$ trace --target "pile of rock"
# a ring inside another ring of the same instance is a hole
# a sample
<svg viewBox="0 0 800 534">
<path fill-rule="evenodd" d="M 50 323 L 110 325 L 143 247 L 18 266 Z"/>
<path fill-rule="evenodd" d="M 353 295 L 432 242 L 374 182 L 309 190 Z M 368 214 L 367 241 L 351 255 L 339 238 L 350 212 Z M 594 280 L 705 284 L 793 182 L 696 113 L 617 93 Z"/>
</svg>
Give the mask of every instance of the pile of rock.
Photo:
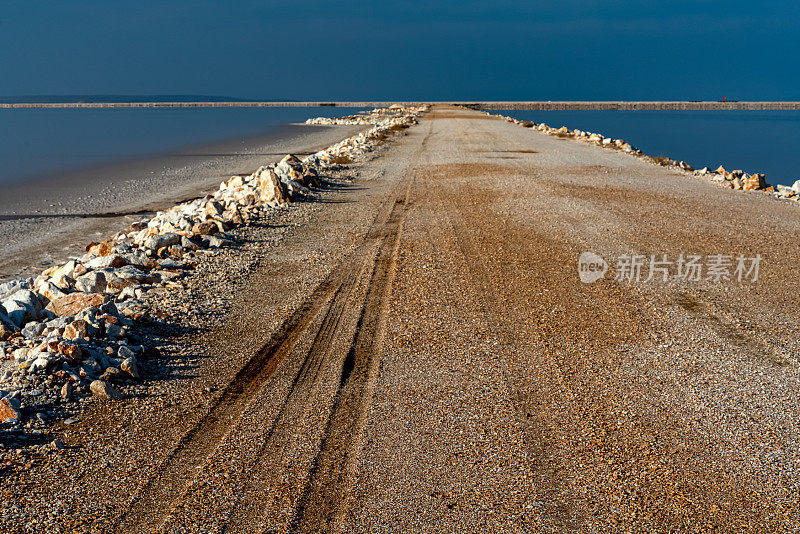
<svg viewBox="0 0 800 534">
<path fill-rule="evenodd" d="M 800 201 L 800 180 L 797 180 L 791 187 L 780 185 L 775 186 L 775 195 L 780 198 L 784 198 L 791 199 L 796 201 Z"/>
<path fill-rule="evenodd" d="M 616 139 L 605 137 L 601 134 L 579 130 L 570 130 L 565 126 L 558 128 L 551 127 L 544 123 L 536 123 L 528 121 L 522 121 L 509 117 L 500 115 L 500 117 L 510 122 L 521 125 L 528 128 L 532 128 L 547 134 L 563 138 L 572 138 L 578 140 L 595 144 L 604 147 L 619 150 L 628 153 L 639 155 L 642 152 L 635 148 L 629 143 L 621 139 Z"/>
<path fill-rule="evenodd" d="M 3 324 L 0 346 L 0 356 L 4 361 L 0 371 L 1 423 L 17 426 L 22 423 L 20 407 L 26 400 L 35 405 L 68 402 L 81 395 L 97 390 L 103 391 L 107 398 L 116 398 L 121 395 L 111 382 L 124 383 L 139 379 L 138 367 L 140 359 L 152 351 L 133 330 L 137 322 L 148 319 L 146 307 L 135 298 L 120 298 L 121 289 L 136 284 L 160 281 L 156 265 L 150 259 L 131 250 L 114 249 L 113 253 L 103 256 L 86 255 L 79 261 L 71 261 L 60 267 L 49 269 L 35 279 L 17 280 L 0 285 L 0 320 Z M 45 416 L 37 413 L 39 421 L 44 422 Z"/>
<path fill-rule="evenodd" d="M 120 399 L 127 385 L 139 379 L 139 363 L 154 351 L 136 331 L 137 324 L 150 321 L 149 309 L 141 299 L 153 289 L 172 286 L 190 273 L 203 250 L 233 245 L 233 238 L 228 233 L 232 228 L 250 223 L 262 213 L 310 193 L 320 182 L 320 173 L 369 152 L 393 130 L 413 124 L 422 108 L 402 108 L 389 117 L 380 112 L 373 128 L 302 159 L 290 155 L 247 176 L 235 176 L 222 182 L 214 193 L 173 207 L 132 225 L 103 242 L 90 244 L 83 256 L 46 270 L 35 278 L 17 280 L 0 285 L 0 426 L 18 426 L 23 423 L 23 408 L 43 404 L 69 402 L 90 395 L 108 400 Z"/>
<path fill-rule="evenodd" d="M 624 140 L 609 138 L 597 133 L 588 132 L 576 129 L 571 131 L 565 126 L 554 128 L 542 123 L 537 124 L 529 121 L 523 121 L 510 117 L 497 115 L 507 121 L 540 131 L 547 134 L 563 138 L 570 138 L 589 143 L 606 148 L 618 150 L 637 156 L 646 158 L 656 164 L 663 166 L 671 166 L 696 175 L 706 175 L 716 182 L 720 183 L 732 189 L 748 191 L 755 190 L 765 191 L 779 198 L 791 198 L 800 201 L 800 179 L 793 187 L 779 186 L 773 187 L 768 184 L 763 173 L 748 174 L 740 170 L 727 171 L 721 166 L 712 171 L 707 168 L 696 170 L 686 162 L 663 157 L 654 157 L 646 155 Z"/>
<path fill-rule="evenodd" d="M 401 120 L 403 115 L 416 115 L 427 110 L 430 106 L 403 107 L 398 105 L 394 105 L 384 108 L 376 108 L 364 114 L 353 115 L 337 118 L 320 117 L 307 119 L 304 124 L 315 125 L 359 125 L 380 124 L 388 115 L 392 121 Z"/>
<path fill-rule="evenodd" d="M 712 180 L 719 182 L 732 189 L 749 191 L 750 190 L 763 190 L 772 192 L 774 189 L 766 183 L 765 176 L 763 173 L 748 174 L 740 170 L 726 171 L 723 166 L 719 166 L 718 168 L 712 171 L 705 167 L 697 171 L 696 174 L 710 176 Z"/>
<path fill-rule="evenodd" d="M 305 124 L 312 125 L 323 125 L 327 126 L 332 125 L 365 125 L 372 124 L 370 117 L 362 115 L 353 115 L 339 118 L 318 117 L 314 118 L 310 118 L 305 121 Z"/>
</svg>

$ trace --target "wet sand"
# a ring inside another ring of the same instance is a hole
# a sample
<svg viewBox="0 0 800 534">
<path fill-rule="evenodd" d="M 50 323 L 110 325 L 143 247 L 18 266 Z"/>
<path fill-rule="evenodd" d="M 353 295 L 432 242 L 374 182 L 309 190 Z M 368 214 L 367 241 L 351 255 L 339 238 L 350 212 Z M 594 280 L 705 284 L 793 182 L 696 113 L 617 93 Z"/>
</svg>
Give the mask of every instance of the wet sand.
<svg viewBox="0 0 800 534">
<path fill-rule="evenodd" d="M 179 201 L 196 197 L 216 188 L 220 181 L 232 175 L 250 173 L 259 166 L 281 159 L 287 153 L 303 154 L 313 152 L 364 129 L 364 126 L 316 126 L 288 125 L 281 131 L 249 138 L 187 147 L 165 154 L 44 177 L 16 187 L 4 187 L 0 202 L 0 281 L 36 274 L 48 266 L 72 256 L 82 254 L 83 248 L 89 241 L 102 239 L 150 212 L 165 208 Z"/>
</svg>

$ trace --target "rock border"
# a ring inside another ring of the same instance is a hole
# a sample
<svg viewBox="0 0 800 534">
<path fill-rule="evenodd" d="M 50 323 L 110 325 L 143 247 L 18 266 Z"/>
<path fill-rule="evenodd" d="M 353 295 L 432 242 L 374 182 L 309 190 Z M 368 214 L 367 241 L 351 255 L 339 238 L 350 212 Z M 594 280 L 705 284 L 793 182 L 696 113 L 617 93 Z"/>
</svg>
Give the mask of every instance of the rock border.
<svg viewBox="0 0 800 534">
<path fill-rule="evenodd" d="M 620 151 L 646 160 L 659 166 L 674 167 L 687 173 L 699 176 L 708 176 L 712 181 L 730 189 L 748 191 L 762 191 L 778 199 L 790 199 L 800 202 L 800 180 L 796 181 L 792 187 L 781 185 L 772 186 L 768 184 L 764 173 L 755 173 L 749 174 L 740 170 L 727 171 L 721 164 L 717 169 L 711 170 L 707 167 L 697 170 L 684 161 L 674 160 L 668 157 L 656 157 L 645 154 L 624 140 L 606 137 L 601 134 L 576 129 L 571 130 L 564 126 L 557 128 L 551 127 L 544 123 L 538 123 L 516 119 L 512 117 L 484 112 L 489 116 L 501 118 L 509 122 L 539 131 L 555 137 L 570 139 L 590 143 L 600 147 Z"/>
</svg>

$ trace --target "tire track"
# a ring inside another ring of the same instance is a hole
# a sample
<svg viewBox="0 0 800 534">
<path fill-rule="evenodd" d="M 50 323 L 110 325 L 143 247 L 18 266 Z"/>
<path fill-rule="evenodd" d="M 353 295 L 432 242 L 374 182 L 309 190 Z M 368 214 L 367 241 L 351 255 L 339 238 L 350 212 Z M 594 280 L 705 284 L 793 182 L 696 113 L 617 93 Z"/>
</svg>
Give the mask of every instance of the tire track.
<svg viewBox="0 0 800 534">
<path fill-rule="evenodd" d="M 544 502 L 542 509 L 548 525 L 560 532 L 580 531 L 588 529 L 600 505 L 581 496 L 579 487 L 561 474 L 576 471 L 576 459 L 583 478 L 591 481 L 587 487 L 608 488 L 617 508 L 636 515 L 656 503 L 661 507 L 657 520 L 666 524 L 679 524 L 684 518 L 681 507 L 700 502 L 707 506 L 726 499 L 749 507 L 751 497 L 731 484 L 726 473 L 709 468 L 708 450 L 703 441 L 694 439 L 665 412 L 657 413 L 653 418 L 621 420 L 618 415 L 625 404 L 624 394 L 609 388 L 604 380 L 602 335 L 598 337 L 591 358 L 586 358 L 577 351 L 563 352 L 563 340 L 534 336 L 547 357 L 536 365 L 546 370 L 544 375 L 534 375 L 559 385 L 560 400 L 575 417 L 559 421 L 560 429 L 548 424 L 548 417 L 530 417 L 547 411 L 549 398 L 526 397 L 525 389 L 516 386 L 514 382 L 525 379 L 524 374 L 506 381 L 521 420 L 528 420 L 526 442 L 537 461 L 540 477 L 537 487 Z M 514 332 L 503 318 L 504 305 L 499 292 L 500 286 L 480 249 L 482 230 L 491 238 L 493 224 L 488 211 L 482 218 L 484 225 L 478 228 L 464 207 L 479 202 L 470 195 L 481 195 L 479 191 L 459 191 L 459 200 L 434 187 L 442 213 L 442 218 L 455 237 L 467 267 L 473 274 L 468 278 L 480 299 L 487 319 L 499 335 L 504 353 L 512 357 L 522 341 L 515 339 Z M 612 309 L 612 294 L 599 293 L 593 302 L 594 309 Z M 535 235 L 514 235 L 510 226 L 501 226 L 507 239 L 522 243 L 536 239 Z M 678 304 L 691 313 L 706 315 L 697 309 L 702 304 L 685 296 Z M 715 317 L 718 329 L 740 343 L 752 342 L 722 329 L 732 328 Z M 608 322 L 605 327 L 635 335 L 628 325 Z M 540 335 L 560 335 L 563 329 L 545 329 Z M 569 303 L 569 289 L 554 301 Z M 715 480 L 707 489 L 697 481 Z M 535 257 L 534 249 L 525 252 L 525 257 Z M 624 441 L 617 439 L 624 431 L 629 437 Z M 553 254 L 564 255 L 554 246 Z M 550 287 L 561 286 L 556 279 Z M 647 461 L 648 470 L 639 469 Z M 636 310 L 630 303 L 626 308 Z"/>
<path fill-rule="evenodd" d="M 176 502 L 175 495 L 181 496 L 194 478 L 193 468 L 200 466 L 230 431 L 249 402 L 297 342 L 314 318 L 340 288 L 344 278 L 344 273 L 335 272 L 318 286 L 304 305 L 285 321 L 271 341 L 260 350 L 242 369 L 225 389 L 219 399 L 211 408 L 208 414 L 195 425 L 181 440 L 156 473 L 138 493 L 131 506 L 116 526 L 117 532 L 141 532 L 153 530 L 161 524 Z M 164 508 L 165 502 L 173 504 Z"/>
<path fill-rule="evenodd" d="M 265 458 L 267 450 L 281 452 L 293 445 L 296 437 L 292 430 L 306 427 L 302 423 L 309 404 L 315 399 L 315 394 L 320 386 L 320 372 L 323 368 L 336 365 L 335 354 L 331 354 L 331 348 L 336 337 L 343 317 L 351 301 L 356 283 L 362 274 L 347 277 L 333 295 L 309 348 L 291 382 L 288 393 L 283 399 L 274 418 L 265 422 L 268 426 L 265 438 L 261 444 L 257 462 L 248 467 L 249 476 L 243 480 L 243 486 L 240 491 L 242 497 L 248 496 L 259 485 L 260 489 L 277 487 L 276 481 L 283 473 L 264 471 L 269 467 L 273 467 L 275 462 L 267 463 Z M 235 509 L 226 532 L 237 532 L 235 525 L 241 525 L 249 532 L 250 521 L 254 510 L 259 511 L 264 503 L 248 500 Z M 193 484 L 175 501 L 183 503 L 191 495 Z M 361 274 L 371 264 L 370 255 L 366 254 L 362 259 Z M 253 476 L 252 471 L 258 471 L 258 476 Z M 238 419 L 231 427 L 238 426 Z"/>
<path fill-rule="evenodd" d="M 343 305 L 353 284 L 357 280 L 376 237 L 384 237 L 390 233 L 385 226 L 397 227 L 396 195 L 391 195 L 381 207 L 362 244 L 326 277 L 297 311 L 287 318 L 268 343 L 262 347 L 238 373 L 203 418 L 186 434 L 156 472 L 137 493 L 128 509 L 121 517 L 114 528 L 118 532 L 146 532 L 157 530 L 186 493 L 195 476 L 195 468 L 202 465 L 235 426 L 249 403 L 295 346 L 314 320 L 328 306 L 328 311 L 316 335 L 316 345 L 324 345 L 325 341 L 336 329 Z M 303 377 L 316 367 L 315 375 L 319 367 L 311 357 L 304 365 Z"/>
<path fill-rule="evenodd" d="M 340 370 L 338 388 L 315 456 L 304 487 L 295 505 L 296 509 L 289 528 L 290 532 L 342 532 L 345 516 L 351 501 L 350 489 L 354 484 L 362 446 L 363 430 L 368 407 L 371 402 L 380 365 L 380 354 L 388 308 L 388 302 L 395 273 L 403 225 L 410 206 L 414 180 L 413 176 L 398 185 L 398 192 L 405 185 L 404 194 L 393 193 L 390 212 L 384 224 L 372 226 L 365 239 L 379 242 L 369 269 L 361 273 L 369 276 L 365 295 L 360 303 L 351 302 L 353 309 L 360 305 L 359 317 L 354 332 L 341 333 L 350 335 L 350 347 L 347 353 L 331 359 L 330 365 L 337 365 Z M 253 532 L 252 527 L 265 513 L 263 502 L 252 500 L 244 503 L 245 513 L 237 510 L 224 532 Z M 433 132 L 432 120 L 419 148 L 423 152 Z M 301 409 L 295 410 L 302 413 L 313 399 L 309 392 Z M 282 473 L 271 472 L 266 476 L 275 477 Z M 250 486 L 262 482 L 254 478 Z M 275 450 L 269 446 L 264 450 Z"/>
<path fill-rule="evenodd" d="M 525 344 L 504 316 L 504 303 L 499 284 L 479 246 L 480 230 L 468 221 L 463 205 L 436 187 L 436 195 L 442 208 L 442 218 L 455 237 L 459 251 L 471 275 L 468 281 L 478 296 L 485 318 L 498 335 L 498 340 L 506 361 L 505 381 L 519 420 L 525 422 L 526 445 L 535 461 L 539 478 L 535 487 L 541 503 L 541 518 L 548 528 L 561 532 L 579 532 L 586 529 L 587 503 L 575 494 L 562 474 L 575 468 L 568 463 L 571 458 L 586 451 L 581 449 L 582 445 L 569 449 L 569 457 L 565 459 L 561 433 L 569 426 L 562 421 L 554 425 L 547 417 L 542 417 L 553 399 L 528 397 L 522 384 L 524 374 L 511 373 L 514 362 L 519 370 L 519 348 Z M 560 393 L 559 401 L 584 425 L 595 430 L 602 435 L 613 435 L 615 428 L 608 418 L 616 409 L 613 395 L 610 399 L 596 393 L 606 391 L 598 382 L 599 371 L 589 359 L 578 363 L 565 358 L 558 350 L 558 342 L 553 344 L 547 339 L 548 333 L 543 331 L 532 338 L 547 357 L 536 364 L 545 370 L 544 380 L 552 381 Z M 644 456 L 663 436 L 657 436 L 648 427 L 641 425 L 636 428 L 638 434 L 637 455 Z M 610 456 L 628 455 L 630 451 L 622 451 L 612 445 L 602 449 Z M 513 236 L 507 233 L 507 239 L 530 239 L 534 236 Z M 587 366 L 587 371 L 575 372 L 581 366 Z M 469 198 L 476 192 L 461 192 Z M 491 227 L 490 218 L 485 225 Z"/>
<path fill-rule="evenodd" d="M 482 253 L 478 250 L 456 203 L 452 197 L 445 195 L 440 187 L 434 187 L 436 198 L 441 209 L 440 216 L 444 226 L 450 230 L 454 237 L 460 254 L 470 274 L 469 284 L 477 296 L 485 319 L 495 333 L 502 353 L 508 356 L 514 354 L 517 350 L 518 343 L 516 335 L 502 318 L 504 307 L 491 271 L 484 262 Z M 514 400 L 513 405 L 519 419 L 526 422 L 526 442 L 538 460 L 539 490 L 546 489 L 546 505 L 550 524 L 562 532 L 571 532 L 575 530 L 573 503 L 566 502 L 556 493 L 560 487 L 559 473 L 564 467 L 555 459 L 550 458 L 546 451 L 546 444 L 551 441 L 549 436 L 554 430 L 548 426 L 531 425 L 528 421 L 525 403 L 516 387 L 507 362 L 503 373 L 509 397 Z M 552 370 L 558 375 L 557 381 L 565 384 L 566 378 L 562 370 L 556 364 Z M 575 398 L 570 395 L 568 402 L 575 404 Z"/>
<path fill-rule="evenodd" d="M 404 197 L 395 202 L 402 207 L 394 221 L 386 227 L 388 231 L 381 244 L 353 341 L 344 363 L 340 385 L 319 452 L 289 532 L 340 532 L 344 530 L 344 520 L 350 505 L 350 490 L 354 484 L 362 446 L 364 423 L 374 390 L 378 374 L 388 309 L 388 303 L 395 274 L 403 224 L 410 200 L 411 182 Z"/>
<path fill-rule="evenodd" d="M 305 420 L 309 418 L 309 412 L 317 400 L 316 392 L 322 388 L 320 370 L 324 368 L 336 368 L 340 391 L 352 369 L 350 361 L 354 339 L 358 338 L 365 309 L 369 306 L 371 289 L 375 282 L 375 273 L 382 260 L 382 253 L 388 240 L 395 244 L 399 239 L 398 233 L 407 208 L 406 196 L 395 201 L 386 223 L 374 229 L 366 238 L 373 245 L 365 255 L 359 274 L 353 273 L 346 283 L 348 289 L 335 295 L 328 317 L 334 318 L 329 325 L 323 324 L 286 400 L 276 423 L 270 431 L 262 446 L 258 461 L 252 468 L 254 472 L 247 480 L 244 497 L 255 490 L 267 495 L 267 502 L 256 499 L 245 500 L 233 513 L 225 530 L 226 533 L 251 532 L 258 520 L 266 515 L 272 501 L 278 495 L 268 495 L 270 489 L 279 488 L 291 461 L 286 452 L 296 446 L 294 431 L 306 428 Z M 347 322 L 340 321 L 347 312 L 359 309 L 360 318 L 355 330 L 348 331 Z M 320 451 L 325 434 L 330 432 L 331 420 L 329 416 L 325 427 L 319 429 L 316 451 Z M 365 296 L 360 299 L 354 293 L 359 281 L 368 278 L 368 288 Z M 346 352 L 333 350 L 337 340 L 343 340 L 350 349 Z M 295 499 L 302 498 L 304 487 L 300 485 L 300 495 L 290 496 Z M 317 458 L 309 458 L 312 470 Z M 270 456 L 278 456 L 278 462 L 270 461 Z M 334 400 L 335 406 L 338 398 L 338 393 Z"/>
<path fill-rule="evenodd" d="M 764 337 L 757 331 L 748 329 L 737 323 L 734 317 L 709 299 L 702 298 L 693 293 L 686 291 L 679 291 L 675 299 L 675 304 L 695 320 L 711 329 L 721 338 L 732 345 L 740 348 L 748 354 L 755 360 L 771 367 L 783 367 L 791 365 L 797 365 L 797 361 L 792 355 Z"/>
</svg>

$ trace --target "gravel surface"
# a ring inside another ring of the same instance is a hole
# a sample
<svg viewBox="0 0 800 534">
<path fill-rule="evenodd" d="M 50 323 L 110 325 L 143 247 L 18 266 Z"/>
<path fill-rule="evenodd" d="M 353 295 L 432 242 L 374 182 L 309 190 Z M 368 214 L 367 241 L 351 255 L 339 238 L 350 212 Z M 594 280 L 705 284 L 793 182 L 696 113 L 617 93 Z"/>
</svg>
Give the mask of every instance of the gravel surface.
<svg viewBox="0 0 800 534">
<path fill-rule="evenodd" d="M 794 204 L 772 200 L 762 193 L 726 190 L 705 179 L 597 147 L 553 137 L 475 112 L 440 108 L 363 160 L 336 172 L 315 202 L 295 204 L 240 232 L 236 248 L 206 256 L 196 268 L 206 276 L 157 297 L 165 316 L 150 332 L 160 340 L 161 356 L 144 363 L 147 380 L 124 402 L 90 404 L 75 423 L 60 425 L 36 447 L 6 448 L 2 458 L 0 531 L 173 532 L 794 532 L 800 522 L 797 294 L 795 288 L 799 212 Z M 610 260 L 623 254 L 762 254 L 759 282 L 615 282 L 613 267 L 604 280 L 585 285 L 578 280 L 577 257 L 588 249 Z"/>
</svg>

